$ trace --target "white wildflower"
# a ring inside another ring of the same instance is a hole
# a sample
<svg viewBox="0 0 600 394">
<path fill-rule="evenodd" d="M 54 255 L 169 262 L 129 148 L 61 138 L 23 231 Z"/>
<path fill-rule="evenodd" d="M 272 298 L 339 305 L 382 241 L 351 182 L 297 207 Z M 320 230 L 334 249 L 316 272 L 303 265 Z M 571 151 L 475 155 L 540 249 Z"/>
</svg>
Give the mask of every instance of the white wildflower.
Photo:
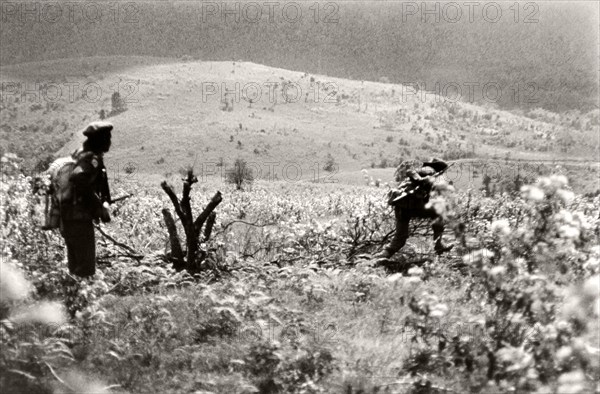
<svg viewBox="0 0 600 394">
<path fill-rule="evenodd" d="M 387 281 L 391 282 L 395 282 L 401 279 L 402 278 L 402 274 L 401 273 L 397 273 L 392 275 L 387 278 Z"/>
<path fill-rule="evenodd" d="M 556 193 L 558 197 L 562 200 L 564 204 L 569 204 L 573 201 L 574 197 L 574 193 L 573 192 L 568 190 L 561 189 L 556 192 Z"/>
<path fill-rule="evenodd" d="M 559 384 L 557 392 L 561 393 L 569 394 L 582 393 L 586 392 L 585 382 L 586 380 L 584 373 L 579 370 L 561 374 L 558 380 L 558 384 Z"/>
<path fill-rule="evenodd" d="M 558 188 L 562 188 L 568 185 L 568 180 L 566 176 L 564 175 L 551 175 L 550 177 L 550 181 L 552 185 Z"/>
<path fill-rule="evenodd" d="M 412 267 L 408 270 L 408 273 L 410 276 L 414 276 L 419 277 L 423 275 L 424 271 L 422 268 L 418 267 Z"/>
<path fill-rule="evenodd" d="M 537 181 L 537 185 L 545 189 L 551 187 L 552 183 L 549 177 L 542 177 Z"/>
<path fill-rule="evenodd" d="M 585 268 L 593 272 L 595 272 L 599 269 L 600 265 L 600 259 L 599 259 L 596 257 L 590 257 L 586 263 L 584 265 Z"/>
<path fill-rule="evenodd" d="M 559 229 L 559 233 L 561 237 L 570 239 L 574 239 L 579 237 L 580 233 L 579 229 L 573 226 L 567 225 L 561 225 Z"/>
<path fill-rule="evenodd" d="M 19 312 L 15 315 L 10 317 L 10 320 L 17 324 L 26 323 L 39 323 L 49 325 L 53 324 L 58 325 L 62 324 L 66 322 L 66 317 L 64 312 L 64 308 L 59 302 L 43 302 L 29 307 Z"/>
<path fill-rule="evenodd" d="M 538 202 L 543 200 L 545 196 L 544 191 L 536 186 L 532 186 L 526 185 L 521 188 L 521 190 L 524 194 L 525 198 L 531 201 Z"/>
<path fill-rule="evenodd" d="M 20 300 L 26 298 L 31 289 L 30 283 L 26 280 L 21 271 L 9 263 L 5 263 L 0 260 L 0 301 L 7 301 Z"/>
<path fill-rule="evenodd" d="M 483 317 L 472 317 L 468 320 L 469 324 L 473 324 L 478 326 L 481 327 L 485 327 L 485 318 Z"/>
<path fill-rule="evenodd" d="M 502 275 L 506 272 L 506 268 L 503 266 L 494 266 L 490 271 L 490 275 L 493 276 L 497 276 Z"/>
<path fill-rule="evenodd" d="M 446 304 L 441 303 L 435 304 L 432 309 L 432 311 L 437 311 L 444 315 L 448 312 L 448 308 Z"/>
<path fill-rule="evenodd" d="M 447 207 L 446 200 L 442 197 L 434 197 L 436 198 L 431 198 L 429 202 L 424 206 L 428 209 L 429 209 L 433 208 L 438 215 L 442 216 L 446 213 Z"/>
<path fill-rule="evenodd" d="M 521 257 L 517 257 L 514 261 L 515 265 L 519 267 L 525 267 L 527 262 L 526 261 L 525 259 Z"/>
<path fill-rule="evenodd" d="M 555 219 L 558 221 L 565 223 L 571 224 L 573 221 L 573 216 L 571 212 L 567 210 L 563 209 L 562 209 L 555 215 Z"/>
<path fill-rule="evenodd" d="M 524 322 L 524 318 L 522 313 L 510 313 L 508 316 L 508 320 L 512 323 L 516 324 L 520 324 Z"/>
<path fill-rule="evenodd" d="M 491 224 L 491 228 L 492 232 L 497 233 L 501 235 L 507 235 L 510 233 L 510 229 L 509 222 L 507 219 L 500 219 L 495 221 Z"/>
<path fill-rule="evenodd" d="M 504 363 L 508 363 L 512 364 L 506 369 L 509 371 L 522 370 L 528 367 L 532 364 L 533 359 L 532 355 L 527 352 L 521 347 L 512 347 L 508 346 L 500 349 L 496 353 L 496 355 L 499 360 Z"/>
<path fill-rule="evenodd" d="M 588 219 L 583 212 L 577 211 L 572 215 L 573 219 L 578 225 L 581 228 L 587 229 L 591 229 L 592 227 L 591 223 L 588 220 Z"/>
<path fill-rule="evenodd" d="M 595 299 L 600 298 L 600 275 L 595 275 L 587 280 L 584 285 L 583 289 L 586 296 L 592 299 Z"/>
</svg>

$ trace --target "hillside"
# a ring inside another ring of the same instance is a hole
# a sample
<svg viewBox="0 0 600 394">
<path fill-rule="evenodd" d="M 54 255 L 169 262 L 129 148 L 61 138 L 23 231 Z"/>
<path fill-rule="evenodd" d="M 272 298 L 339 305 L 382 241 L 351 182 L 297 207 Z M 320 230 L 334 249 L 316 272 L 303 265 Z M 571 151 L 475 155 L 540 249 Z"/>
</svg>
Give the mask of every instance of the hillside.
<svg viewBox="0 0 600 394">
<path fill-rule="evenodd" d="M 598 154 L 598 111 L 581 114 L 577 111 L 559 115 L 544 110 L 506 111 L 445 99 L 434 92 L 417 92 L 411 87 L 396 84 L 349 80 L 269 67 L 252 63 L 186 61 L 130 57 L 91 58 L 31 63 L 3 68 L 1 78 L 4 83 L 22 84 L 2 101 L 2 148 L 28 158 L 31 166 L 64 143 L 59 155 L 79 147 L 82 137 L 79 132 L 89 121 L 99 119 L 101 109 L 110 114 L 112 94 L 118 89 L 126 110 L 108 118 L 115 126 L 113 146 L 106 158 L 116 173 L 131 172 L 160 175 L 172 174 L 189 165 L 209 175 L 219 175 L 239 156 L 252 164 L 261 178 L 287 180 L 324 178 L 349 182 L 362 179 L 359 173 L 362 168 L 391 168 L 382 174 L 384 181 L 391 180 L 391 171 L 400 161 L 438 156 L 450 160 L 474 158 L 511 160 L 524 159 L 549 162 L 574 159 L 593 162 Z M 329 161 L 339 170 L 331 174 L 322 169 Z M 36 82 L 42 93 L 21 95 L 28 89 L 33 90 Z"/>
</svg>

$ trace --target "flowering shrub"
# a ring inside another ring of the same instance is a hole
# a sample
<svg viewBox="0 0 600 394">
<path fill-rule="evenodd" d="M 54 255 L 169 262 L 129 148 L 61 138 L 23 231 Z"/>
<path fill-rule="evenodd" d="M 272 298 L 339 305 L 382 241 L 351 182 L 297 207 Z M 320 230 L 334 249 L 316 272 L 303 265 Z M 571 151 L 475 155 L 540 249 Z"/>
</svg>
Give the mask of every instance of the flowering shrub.
<svg viewBox="0 0 600 394">
<path fill-rule="evenodd" d="M 471 321 L 481 321 L 481 338 L 474 340 L 457 335 L 448 338 L 446 330 L 433 329 L 432 321 L 446 315 L 447 307 L 431 294 L 422 294 L 413 298 L 410 305 L 414 315 L 407 322 L 421 332 L 426 346 L 414 355 L 408 369 L 413 374 L 436 371 L 462 373 L 472 390 L 499 391 L 546 389 L 577 380 L 578 392 L 586 392 L 599 377 L 598 363 L 592 360 L 599 352 L 597 340 L 592 345 L 592 329 L 597 329 L 597 324 L 589 323 L 591 316 L 598 317 L 598 312 L 593 310 L 599 299 L 597 277 L 589 277 L 597 272 L 597 239 L 598 219 L 593 219 L 577 209 L 580 205 L 573 204 L 574 196 L 568 188 L 566 177 L 552 176 L 522 188 L 522 197 L 507 204 L 509 208 L 479 206 L 477 215 L 482 215 L 482 207 L 493 210 L 484 216 L 485 222 L 475 224 L 479 240 L 471 244 L 481 248 L 465 253 L 463 261 L 469 268 L 464 301 L 483 301 L 472 312 Z M 584 291 L 565 297 L 564 283 L 585 282 Z M 566 320 L 560 311 L 562 302 L 572 306 L 567 313 L 571 318 Z M 566 358 L 577 363 L 565 363 Z"/>
</svg>

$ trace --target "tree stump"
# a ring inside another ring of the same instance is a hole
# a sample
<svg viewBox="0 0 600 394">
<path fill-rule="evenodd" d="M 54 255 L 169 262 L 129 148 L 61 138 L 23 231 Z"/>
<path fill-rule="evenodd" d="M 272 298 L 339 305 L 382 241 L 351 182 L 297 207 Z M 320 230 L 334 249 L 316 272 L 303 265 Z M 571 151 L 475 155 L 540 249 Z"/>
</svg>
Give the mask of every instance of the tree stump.
<svg viewBox="0 0 600 394">
<path fill-rule="evenodd" d="M 199 181 L 194 174 L 191 168 L 183 180 L 183 188 L 181 201 L 178 199 L 172 187 L 165 181 L 161 182 L 161 187 L 169 197 L 174 207 L 175 211 L 181 222 L 185 233 L 185 252 L 182 246 L 177 230 L 176 222 L 171 212 L 168 208 L 163 208 L 162 213 L 169 236 L 171 248 L 171 254 L 170 259 L 173 264 L 173 268 L 179 271 L 186 269 L 189 272 L 196 272 L 200 271 L 200 265 L 206 256 L 206 252 L 200 249 L 200 243 L 208 241 L 210 237 L 216 218 L 215 208 L 219 205 L 222 200 L 221 192 L 217 191 L 210 201 L 200 214 L 194 219 L 191 208 L 190 201 L 190 193 L 192 185 Z M 200 238 L 201 234 L 203 237 L 201 242 Z"/>
</svg>

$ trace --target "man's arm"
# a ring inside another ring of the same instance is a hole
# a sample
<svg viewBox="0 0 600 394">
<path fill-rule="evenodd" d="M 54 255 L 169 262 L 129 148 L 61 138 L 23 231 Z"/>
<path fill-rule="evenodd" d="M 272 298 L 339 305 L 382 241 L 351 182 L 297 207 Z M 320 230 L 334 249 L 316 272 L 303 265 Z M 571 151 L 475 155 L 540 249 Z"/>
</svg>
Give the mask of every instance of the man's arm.
<svg viewBox="0 0 600 394">
<path fill-rule="evenodd" d="M 100 174 L 100 184 L 99 186 L 100 196 L 103 202 L 107 202 L 112 205 L 113 201 L 111 197 L 107 174 L 106 169 L 103 165 Z"/>
<path fill-rule="evenodd" d="M 432 175 L 434 175 L 435 171 L 429 167 L 425 167 L 418 170 L 419 171 L 411 170 L 407 173 L 407 174 L 410 179 L 414 182 L 419 183 L 432 183 L 433 179 Z"/>
<path fill-rule="evenodd" d="M 415 184 L 420 186 L 431 187 L 435 182 L 435 171 L 428 167 L 424 167 L 419 170 L 420 171 L 410 170 L 407 174 L 410 180 Z"/>
</svg>

